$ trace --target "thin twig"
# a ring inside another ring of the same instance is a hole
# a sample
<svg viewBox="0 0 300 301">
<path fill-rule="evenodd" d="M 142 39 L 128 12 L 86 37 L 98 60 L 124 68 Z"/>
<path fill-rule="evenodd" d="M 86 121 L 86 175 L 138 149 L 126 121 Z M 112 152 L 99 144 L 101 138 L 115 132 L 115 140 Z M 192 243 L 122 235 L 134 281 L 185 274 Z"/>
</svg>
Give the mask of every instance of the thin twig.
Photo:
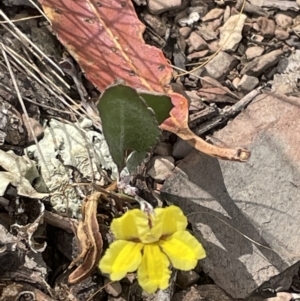
<svg viewBox="0 0 300 301">
<path fill-rule="evenodd" d="M 26 107 L 25 106 L 22 98 L 19 91 L 18 85 L 17 83 L 13 72 L 9 61 L 5 51 L 3 47 L 3 45 L 1 45 L 2 54 L 6 64 L 12 80 L 18 98 L 24 114 L 29 125 L 30 123 L 29 118 Z M 45 167 L 49 174 L 50 174 L 50 172 L 47 165 L 44 157 L 38 142 L 36 136 L 32 127 L 30 127 L 30 130 L 33 137 L 39 153 L 41 157 L 42 161 L 45 166 Z"/>
<path fill-rule="evenodd" d="M 33 16 L 21 18 L 20 19 L 10 20 L 10 22 L 7 21 L 0 21 L 0 24 L 9 24 L 11 22 L 13 23 L 29 20 L 44 17 L 41 15 L 36 15 L 38 16 Z"/>
<path fill-rule="evenodd" d="M 7 26 L 4 24 L 0 24 L 6 30 L 17 39 L 21 42 L 24 47 L 33 54 L 46 69 L 55 77 L 65 86 L 69 89 L 70 88 L 68 84 L 64 81 L 60 75 L 56 73 L 53 69 L 49 69 L 48 65 L 46 64 L 45 63 L 43 59 L 23 40 L 12 30 Z M 54 61 L 53 64 L 55 64 Z M 1 13 L 1 9 L 0 11 Z M 35 47 L 37 47 L 36 45 Z"/>
<path fill-rule="evenodd" d="M 0 44 L 19 65 L 22 66 L 27 73 L 29 75 L 45 88 L 52 95 L 56 97 L 61 100 L 64 105 L 65 105 L 74 112 L 80 116 L 84 118 L 89 115 L 84 116 L 73 108 L 69 103 L 67 103 L 63 97 L 55 92 L 55 91 L 51 90 L 49 86 L 42 81 L 28 68 L 25 65 L 28 65 L 42 76 L 42 78 L 46 80 L 51 85 L 53 85 L 51 81 L 45 76 L 41 73 L 39 69 L 27 62 L 24 58 L 17 54 L 17 53 L 7 46 L 1 43 Z M 75 106 L 86 114 L 82 108 L 71 98 L 60 89 L 59 87 L 55 86 L 56 90 L 68 99 Z M 22 62 L 26 63 L 24 65 Z M 19 58 L 20 60 L 16 59 Z"/>
<path fill-rule="evenodd" d="M 43 104 L 37 102 L 24 96 L 21 94 L 23 100 L 24 100 L 31 103 L 44 108 L 53 110 L 54 111 L 65 114 L 71 115 L 74 114 L 65 110 L 59 109 Z M 0 87 L 8 93 L 12 94 L 10 95 L 16 96 L 16 93 L 11 89 L 7 86 L 3 84 L 0 81 Z"/>
<path fill-rule="evenodd" d="M 52 24 L 51 20 L 46 16 L 46 15 L 43 11 L 34 1 L 30 0 L 28 1 L 42 14 L 49 23 L 51 26 Z"/>
<path fill-rule="evenodd" d="M 29 74 L 39 83 L 53 95 L 59 98 L 62 102 L 64 104 L 72 111 L 76 114 L 83 118 L 88 118 L 92 120 L 95 127 L 102 131 L 100 119 L 97 115 L 95 111 L 91 111 L 86 111 L 86 108 L 83 109 L 82 106 L 79 105 L 71 98 L 59 87 L 40 71 L 36 66 L 31 64 L 27 61 L 21 56 L 8 46 L 3 44 L 4 49 L 9 53 L 11 57 L 15 59 L 15 61 L 19 63 L 24 69 Z M 24 64 L 28 66 L 38 73 L 49 85 L 61 95 L 59 95 L 49 88 L 49 86 L 44 83 L 33 73 L 27 68 Z M 83 113 L 83 115 L 77 111 L 68 103 L 65 100 L 62 96 L 63 96 L 73 104 L 77 109 Z M 21 60 L 22 62 L 18 61 Z"/>
<path fill-rule="evenodd" d="M 0 11 L 0 15 L 11 25 L 19 39 L 20 39 L 24 41 L 32 47 L 46 60 L 56 69 L 62 74 L 60 75 L 64 75 L 64 74 L 60 67 L 54 62 L 45 54 L 25 35 L 17 28 L 5 14 L 1 9 Z M 4 26 L 6 25 L 2 24 L 0 25 Z M 5 29 L 9 30 L 8 28 Z"/>
<path fill-rule="evenodd" d="M 223 111 L 220 115 L 207 122 L 200 125 L 194 129 L 194 132 L 199 136 L 216 127 L 217 126 L 219 126 L 225 122 L 230 118 L 234 116 L 239 112 L 243 110 L 246 106 L 248 106 L 251 101 L 259 94 L 261 90 L 264 86 L 261 86 L 247 94 L 243 98 L 233 105 L 228 109 Z"/>
<path fill-rule="evenodd" d="M 102 129 L 101 120 L 96 107 L 95 103 L 91 101 L 88 101 L 88 94 L 83 84 L 82 79 L 82 74 L 79 74 L 75 65 L 73 61 L 70 57 L 66 57 L 61 63 L 61 67 L 66 74 L 72 77 L 73 80 L 76 86 L 76 87 L 81 99 L 81 103 L 87 113 L 88 116 L 93 120 L 94 124 L 98 128 L 102 131 Z"/>
</svg>

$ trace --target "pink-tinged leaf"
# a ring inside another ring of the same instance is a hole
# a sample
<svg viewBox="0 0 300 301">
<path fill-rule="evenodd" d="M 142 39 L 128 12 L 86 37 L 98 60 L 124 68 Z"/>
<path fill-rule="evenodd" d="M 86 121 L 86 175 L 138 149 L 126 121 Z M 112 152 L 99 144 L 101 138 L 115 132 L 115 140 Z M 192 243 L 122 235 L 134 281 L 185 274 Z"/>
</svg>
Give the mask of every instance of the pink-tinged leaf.
<svg viewBox="0 0 300 301">
<path fill-rule="evenodd" d="M 170 113 L 170 117 L 161 124 L 161 128 L 173 132 L 202 152 L 224 159 L 243 161 L 248 160 L 249 154 L 246 150 L 236 149 L 224 153 L 224 149 L 209 144 L 191 132 L 187 125 L 188 113 L 188 102 L 186 98 L 172 91 L 170 84 L 172 76 L 172 69 L 165 58 L 161 50 L 155 47 L 145 44 L 142 36 L 145 26 L 139 21 L 131 0 L 39 0 L 47 16 L 51 20 L 53 29 L 58 38 L 79 64 L 88 79 L 101 91 L 119 79 L 123 80 L 132 88 L 168 94 L 171 98 L 174 106 Z"/>
</svg>

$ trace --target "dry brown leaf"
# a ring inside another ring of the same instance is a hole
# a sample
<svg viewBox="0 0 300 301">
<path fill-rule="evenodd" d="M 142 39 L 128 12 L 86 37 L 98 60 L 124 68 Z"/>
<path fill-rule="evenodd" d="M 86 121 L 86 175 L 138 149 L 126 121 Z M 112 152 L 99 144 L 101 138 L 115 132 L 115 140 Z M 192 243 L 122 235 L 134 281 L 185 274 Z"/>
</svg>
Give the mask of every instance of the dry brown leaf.
<svg viewBox="0 0 300 301">
<path fill-rule="evenodd" d="M 79 224 L 77 228 L 77 236 L 80 246 L 81 252 L 71 263 L 69 268 L 71 268 L 79 262 L 82 261 L 79 265 L 69 276 L 68 281 L 72 284 L 77 283 L 89 277 L 94 270 L 98 263 L 100 259 L 102 251 L 103 245 L 102 237 L 99 231 L 99 227 L 97 219 L 97 206 L 101 196 L 101 192 L 97 192 L 86 198 L 83 204 L 82 209 L 82 213 L 83 217 Z"/>
</svg>

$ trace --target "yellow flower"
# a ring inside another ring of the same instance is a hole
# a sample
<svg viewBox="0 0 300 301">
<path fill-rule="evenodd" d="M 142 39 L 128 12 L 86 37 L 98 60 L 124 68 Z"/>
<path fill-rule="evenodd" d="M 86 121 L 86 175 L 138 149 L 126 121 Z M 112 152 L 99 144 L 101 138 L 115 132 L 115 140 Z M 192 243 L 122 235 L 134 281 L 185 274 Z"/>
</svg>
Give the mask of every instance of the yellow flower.
<svg viewBox="0 0 300 301">
<path fill-rule="evenodd" d="M 122 217 L 114 219 L 111 225 L 111 229 L 116 239 L 111 245 L 99 263 L 99 267 L 102 272 L 109 275 L 112 281 L 116 281 L 122 279 L 129 272 L 133 272 L 137 269 L 137 277 L 140 285 L 147 293 L 152 293 L 158 289 L 166 289 L 169 285 L 169 280 L 171 272 L 169 268 L 171 262 L 174 268 L 186 271 L 192 269 L 196 266 L 198 260 L 202 259 L 206 256 L 205 251 L 202 246 L 189 232 L 185 230 L 187 226 L 187 219 L 179 208 L 175 206 L 171 206 L 166 208 L 156 208 L 152 214 L 136 209 L 126 212 Z"/>
</svg>

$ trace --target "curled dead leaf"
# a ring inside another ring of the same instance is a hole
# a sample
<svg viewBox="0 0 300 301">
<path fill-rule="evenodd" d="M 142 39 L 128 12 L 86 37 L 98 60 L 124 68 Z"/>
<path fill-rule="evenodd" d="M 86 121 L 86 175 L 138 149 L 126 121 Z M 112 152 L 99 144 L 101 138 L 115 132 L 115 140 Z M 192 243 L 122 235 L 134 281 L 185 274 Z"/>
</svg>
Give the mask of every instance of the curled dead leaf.
<svg viewBox="0 0 300 301">
<path fill-rule="evenodd" d="M 209 143 L 205 141 L 198 136 L 192 132 L 188 126 L 188 105 L 183 96 L 177 93 L 172 92 L 172 102 L 174 106 L 170 113 L 171 117 L 167 119 L 161 124 L 161 128 L 172 132 L 176 134 L 181 138 L 191 145 L 196 149 L 208 155 L 222 159 L 227 160 L 238 161 L 243 162 L 248 160 L 250 156 L 250 152 L 245 149 L 240 147 L 236 148 L 225 148 L 216 146 Z"/>
<path fill-rule="evenodd" d="M 89 277 L 94 270 L 99 261 L 102 252 L 103 244 L 102 237 L 99 231 L 99 227 L 97 219 L 97 206 L 101 196 L 101 192 L 96 192 L 85 199 L 82 208 L 82 215 L 83 217 L 79 224 L 77 228 L 77 237 L 80 245 L 81 253 L 73 261 L 68 268 L 71 268 L 80 262 L 77 268 L 70 274 L 68 279 L 69 283 L 74 284 L 80 282 Z"/>
</svg>

